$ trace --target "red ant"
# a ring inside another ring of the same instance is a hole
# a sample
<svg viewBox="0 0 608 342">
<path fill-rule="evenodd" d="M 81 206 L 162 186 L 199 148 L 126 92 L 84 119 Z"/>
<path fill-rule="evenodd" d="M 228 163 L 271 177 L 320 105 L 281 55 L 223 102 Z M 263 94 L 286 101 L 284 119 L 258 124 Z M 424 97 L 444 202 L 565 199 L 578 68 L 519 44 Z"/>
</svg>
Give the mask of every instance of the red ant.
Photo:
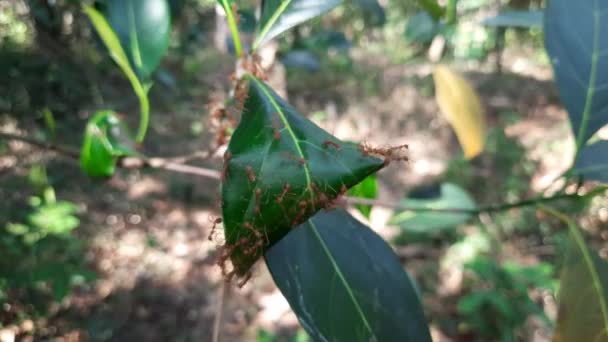
<svg viewBox="0 0 608 342">
<path fill-rule="evenodd" d="M 298 206 L 300 209 L 294 220 L 294 225 L 297 225 L 301 222 L 305 215 L 307 210 L 308 204 L 307 202 L 302 200 L 298 204 Z"/>
<path fill-rule="evenodd" d="M 293 160 L 297 162 L 301 165 L 306 165 L 307 163 L 306 159 L 295 156 L 292 155 L 286 152 L 282 152 L 281 155 L 283 157 L 288 159 Z"/>
<path fill-rule="evenodd" d="M 248 175 L 249 181 L 253 183 L 254 182 L 256 181 L 256 177 L 252 167 L 251 166 L 247 166 L 246 169 L 246 171 Z"/>
<path fill-rule="evenodd" d="M 240 17 L 238 13 L 238 7 L 236 3 L 234 1 L 231 6 L 231 10 L 234 17 L 237 25 L 238 25 L 240 21 Z"/>
<path fill-rule="evenodd" d="M 224 162 L 221 174 L 221 180 L 223 181 L 227 178 L 228 174 L 228 163 L 231 158 L 231 153 L 228 151 L 226 151 L 223 158 Z"/>
<path fill-rule="evenodd" d="M 260 208 L 260 201 L 262 190 L 259 188 L 258 187 L 255 191 L 255 206 L 254 211 L 256 214 L 260 214 L 261 209 Z"/>
<path fill-rule="evenodd" d="M 407 149 L 409 145 L 405 144 L 386 148 L 372 147 L 365 143 L 359 145 L 358 149 L 362 154 L 363 157 L 367 157 L 371 154 L 378 155 L 384 157 L 384 165 L 387 166 L 392 161 L 406 161 L 409 159 L 405 156 L 396 156 L 396 151 L 403 149 Z"/>
<path fill-rule="evenodd" d="M 234 96 L 236 100 L 237 106 L 238 111 L 242 111 L 244 107 L 244 104 L 248 96 L 248 92 L 247 85 L 246 81 L 243 79 L 237 83 L 235 87 L 235 94 Z"/>
<path fill-rule="evenodd" d="M 290 189 L 290 184 L 287 183 L 283 185 L 283 189 L 281 194 L 277 196 L 276 200 L 274 201 L 278 204 L 281 204 L 283 201 L 286 195 Z"/>
<path fill-rule="evenodd" d="M 208 237 L 208 240 L 211 241 L 213 240 L 213 237 L 215 233 L 217 225 L 222 223 L 223 221 L 221 217 L 214 218 L 211 216 L 209 216 L 209 220 L 211 221 L 213 225 Z"/>
<path fill-rule="evenodd" d="M 274 140 L 280 140 L 281 137 L 280 132 L 281 129 L 279 120 L 275 117 L 273 120 L 273 132 Z M 277 115 L 276 113 L 273 115 Z"/>
<path fill-rule="evenodd" d="M 319 200 L 319 205 L 322 206 L 329 202 L 330 202 L 330 200 L 328 196 L 316 185 L 318 184 L 313 183 L 311 186 L 317 197 L 318 202 Z"/>
<path fill-rule="evenodd" d="M 241 288 L 251 279 L 252 275 L 253 274 L 249 271 L 248 271 L 241 280 L 238 281 L 237 284 L 238 287 Z"/>
<path fill-rule="evenodd" d="M 327 148 L 331 146 L 338 150 L 342 149 L 341 148 L 341 146 L 337 143 L 333 141 L 329 140 L 327 140 L 323 142 L 322 146 L 325 148 Z"/>
</svg>

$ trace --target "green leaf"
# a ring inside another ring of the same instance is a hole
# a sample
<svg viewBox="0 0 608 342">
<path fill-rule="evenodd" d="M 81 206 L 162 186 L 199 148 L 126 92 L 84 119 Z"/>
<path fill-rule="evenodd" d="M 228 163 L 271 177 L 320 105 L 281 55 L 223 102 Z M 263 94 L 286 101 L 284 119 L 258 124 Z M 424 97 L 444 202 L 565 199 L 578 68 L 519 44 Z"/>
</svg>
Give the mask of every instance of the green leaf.
<svg viewBox="0 0 608 342">
<path fill-rule="evenodd" d="M 409 41 L 423 44 L 431 42 L 437 34 L 439 34 L 442 28 L 442 24 L 435 20 L 430 14 L 425 11 L 421 11 L 408 19 L 407 22 L 404 33 L 407 40 Z"/>
<path fill-rule="evenodd" d="M 47 204 L 41 207 L 29 216 L 28 220 L 31 225 L 36 228 L 45 235 L 64 235 L 70 232 L 79 226 L 80 222 L 78 218 L 74 216 L 77 212 L 78 208 L 71 202 L 60 201 L 52 204 Z"/>
<path fill-rule="evenodd" d="M 225 156 L 224 179 L 222 186 L 223 214 L 227 246 L 232 246 L 231 260 L 237 274 L 243 276 L 266 249 L 288 233 L 290 229 L 303 222 L 319 210 L 330 205 L 331 200 L 344 193 L 350 188 L 384 166 L 383 160 L 363 155 L 356 144 L 342 142 L 320 128 L 297 112 L 264 83 L 250 75 L 245 75 L 248 82 L 247 95 L 241 121 L 234 133 Z"/>
<path fill-rule="evenodd" d="M 253 50 L 257 50 L 258 47 L 291 28 L 330 10 L 342 3 L 342 0 L 264 0 L 260 20 L 260 28 L 253 45 Z"/>
<path fill-rule="evenodd" d="M 142 142 L 146 133 L 149 121 L 149 102 L 147 94 L 149 87 L 145 87 L 140 81 L 131 67 L 128 57 L 122 47 L 118 37 L 104 16 L 92 7 L 83 3 L 83 9 L 88 16 L 100 37 L 109 51 L 112 58 L 121 69 L 129 81 L 140 102 L 140 124 L 136 138 L 136 142 Z"/>
<path fill-rule="evenodd" d="M 235 53 L 237 57 L 242 57 L 242 45 L 239 30 L 239 25 L 236 18 L 232 8 L 233 0 L 216 0 L 224 10 L 228 23 L 231 32 L 233 43 L 234 43 Z"/>
<path fill-rule="evenodd" d="M 608 337 L 608 264 L 588 247 L 578 227 L 570 220 L 565 218 L 569 226 L 571 241 L 570 247 L 566 255 L 562 270 L 560 288 L 558 298 L 559 307 L 557 324 L 555 334 L 555 341 L 606 341 Z"/>
<path fill-rule="evenodd" d="M 377 180 L 374 174 L 366 178 L 360 183 L 355 186 L 349 190 L 348 194 L 351 196 L 364 198 L 371 199 L 375 199 L 377 195 L 378 189 Z M 359 204 L 355 206 L 365 217 L 369 218 L 371 213 L 372 206 Z"/>
<path fill-rule="evenodd" d="M 265 259 L 274 280 L 298 317 L 302 326 L 315 341 L 431 341 L 429 332 L 417 291 L 390 246 L 374 232 L 340 209 L 328 212 L 321 212 L 295 229 L 266 253 Z"/>
<path fill-rule="evenodd" d="M 543 22 L 543 10 L 512 10 L 499 13 L 499 14 L 493 17 L 485 19 L 482 23 L 483 25 L 491 27 L 504 27 L 511 28 L 509 27 L 528 28 L 542 28 Z"/>
<path fill-rule="evenodd" d="M 597 180 L 603 182 L 608 182 L 608 141 L 602 140 L 589 145 L 584 146 L 578 155 L 575 166 L 575 173 L 588 179 Z"/>
<path fill-rule="evenodd" d="M 99 111 L 91 118 L 87 124 L 84 137 L 84 141 L 81 149 L 80 162 L 81 167 L 89 176 L 98 177 L 104 177 L 113 175 L 118 158 L 122 156 L 137 154 L 128 140 L 129 135 L 126 127 L 113 111 Z"/>
<path fill-rule="evenodd" d="M 352 5 L 357 6 L 362 10 L 363 15 L 364 23 L 366 27 L 383 26 L 386 22 L 386 14 L 384 9 L 380 3 L 376 0 L 354 0 Z"/>
<path fill-rule="evenodd" d="M 397 214 L 390 220 L 390 224 L 398 225 L 403 229 L 407 231 L 423 232 L 432 233 L 446 229 L 455 227 L 465 222 L 471 217 L 471 213 L 461 212 L 435 212 L 431 211 L 423 212 L 407 210 Z M 401 202 L 403 206 L 414 209 L 439 209 L 452 208 L 468 210 L 474 210 L 476 206 L 475 202 L 466 191 L 457 185 L 450 183 L 441 184 L 440 192 L 429 198 L 421 198 L 411 197 L 407 198 Z"/>
<path fill-rule="evenodd" d="M 171 28 L 169 6 L 166 0 L 103 0 L 103 11 L 109 23 L 119 38 L 123 48 L 127 53 L 132 66 L 141 79 L 146 79 L 158 66 L 162 58 L 167 53 Z"/>
<path fill-rule="evenodd" d="M 600 128 L 608 123 L 608 59 L 604 56 L 608 48 L 608 40 L 603 38 L 608 36 L 608 1 L 592 0 L 573 1 L 569 0 L 553 0 L 548 2 L 545 12 L 544 30 L 545 34 L 545 45 L 551 60 L 556 77 L 559 90 L 563 103 L 568 111 L 577 144 L 577 151 L 581 149 L 592 135 Z"/>
</svg>

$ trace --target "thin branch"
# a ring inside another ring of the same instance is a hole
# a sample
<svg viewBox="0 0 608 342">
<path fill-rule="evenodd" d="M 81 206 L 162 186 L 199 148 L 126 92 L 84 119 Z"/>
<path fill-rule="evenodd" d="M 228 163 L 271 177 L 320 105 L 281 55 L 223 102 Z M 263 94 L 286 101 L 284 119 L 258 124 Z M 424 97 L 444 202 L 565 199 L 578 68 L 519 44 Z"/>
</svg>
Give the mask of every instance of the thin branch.
<svg viewBox="0 0 608 342">
<path fill-rule="evenodd" d="M 391 202 L 355 197 L 345 197 L 345 201 L 349 204 L 354 204 L 373 205 L 396 209 L 405 211 L 422 212 L 456 213 L 478 214 L 484 212 L 494 212 L 505 211 L 511 209 L 528 206 L 535 206 L 540 204 L 547 203 L 563 199 L 579 199 L 587 196 L 587 195 L 572 194 L 559 194 L 549 197 L 539 197 L 511 203 L 503 203 L 495 205 L 489 205 L 471 209 L 467 208 L 461 208 L 451 207 L 443 208 L 421 207 L 415 207 L 404 205 L 400 203 Z"/>
<path fill-rule="evenodd" d="M 219 289 L 218 298 L 215 315 L 213 327 L 213 331 L 212 340 L 214 342 L 219 342 L 220 340 L 222 325 L 222 319 L 224 307 L 224 302 L 228 285 L 225 281 L 221 281 L 221 284 Z"/>
<path fill-rule="evenodd" d="M 474 215 L 484 212 L 498 212 L 528 206 L 536 206 L 564 199 L 578 199 L 589 198 L 608 190 L 608 187 L 598 187 L 588 193 L 583 195 L 576 193 L 567 194 L 562 193 L 549 197 L 540 197 L 518 201 L 511 203 L 503 203 L 494 205 L 482 206 L 474 209 L 453 207 L 447 208 L 412 207 L 397 203 L 378 200 L 354 197 L 344 197 L 346 203 L 352 205 L 357 204 L 381 206 L 405 211 L 422 212 L 465 213 Z M 175 162 L 176 158 L 166 158 L 126 157 L 119 160 L 118 166 L 127 169 L 142 169 L 147 168 L 164 170 L 177 173 L 188 174 L 218 180 L 221 178 L 221 173 L 217 170 L 206 168 Z M 80 152 L 70 147 L 51 143 L 13 134 L 0 132 L 0 139 L 21 141 L 42 149 L 50 150 L 65 156 L 78 160 Z"/>
<path fill-rule="evenodd" d="M 172 158 L 162 158 L 156 157 L 152 158 L 142 157 L 124 157 L 119 160 L 117 166 L 127 169 L 142 169 L 147 168 L 164 170 L 178 173 L 187 174 L 213 179 L 220 179 L 221 175 L 217 170 L 200 167 L 174 162 Z M 69 158 L 78 161 L 80 157 L 80 152 L 72 147 L 57 144 L 9 133 L 0 132 L 0 139 L 19 141 L 23 142 L 41 149 L 52 151 Z"/>
<path fill-rule="evenodd" d="M 48 150 L 52 151 L 70 158 L 77 159 L 79 158 L 79 151 L 71 147 L 56 144 L 36 139 L 10 133 L 0 132 L 0 139 L 18 141 L 23 142 L 41 149 Z"/>
</svg>

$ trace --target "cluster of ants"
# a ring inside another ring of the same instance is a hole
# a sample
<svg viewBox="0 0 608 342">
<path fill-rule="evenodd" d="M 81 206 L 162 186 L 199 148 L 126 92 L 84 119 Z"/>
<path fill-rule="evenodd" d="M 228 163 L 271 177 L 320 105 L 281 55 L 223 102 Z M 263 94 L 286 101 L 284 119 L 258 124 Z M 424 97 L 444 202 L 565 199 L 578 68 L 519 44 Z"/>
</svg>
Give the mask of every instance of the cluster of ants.
<svg viewBox="0 0 608 342">
<path fill-rule="evenodd" d="M 251 276 L 249 269 L 243 270 L 259 257 L 270 244 L 266 229 L 257 228 L 250 222 L 244 222 L 242 225 L 249 233 L 232 243 L 224 242 L 218 262 L 227 281 L 231 281 L 236 274 L 240 278 L 237 285 L 242 287 Z M 336 193 L 329 193 L 322 190 L 320 185 L 313 182 L 306 191 L 311 193 L 309 200 L 301 200 L 287 204 L 286 200 L 294 197 L 292 186 L 288 183 L 283 184 L 281 192 L 274 195 L 274 203 L 279 204 L 285 204 L 291 206 L 294 211 L 291 215 L 293 219 L 289 226 L 295 227 L 303 222 L 313 213 L 320 209 L 333 210 L 340 204 L 348 189 L 344 183 Z M 402 145 L 390 147 L 373 147 L 366 143 L 358 145 L 358 150 L 363 157 L 376 156 L 384 158 L 384 166 L 389 165 L 393 161 L 407 161 L 407 157 L 403 155 L 402 151 L 407 149 L 407 145 Z M 260 203 L 263 189 L 255 188 L 254 193 L 255 199 L 254 214 L 259 215 L 262 209 Z M 255 183 L 258 178 L 252 166 L 245 166 L 246 179 L 251 183 Z M 227 169 L 231 155 L 228 150 L 224 156 L 224 162 L 222 174 L 222 179 L 225 180 L 227 176 Z M 339 151 L 342 147 L 336 141 L 326 140 L 322 145 L 325 149 L 332 148 Z M 307 165 L 305 159 L 283 152 L 282 157 L 294 160 L 303 165 Z M 209 239 L 213 240 L 217 225 L 222 223 L 222 218 L 214 218 L 212 221 L 213 225 Z M 233 269 L 228 270 L 229 259 Z"/>
<path fill-rule="evenodd" d="M 259 258 L 271 243 L 267 229 L 254 226 L 252 222 L 247 221 L 242 224 L 247 233 L 231 243 L 224 241 L 217 262 L 226 281 L 230 282 L 236 276 L 240 277 L 237 286 L 242 287 L 252 275 L 248 269 L 252 263 Z M 307 192 L 312 192 L 309 200 L 300 200 L 295 203 L 295 212 L 290 216 L 294 217 L 289 227 L 296 227 L 307 219 L 310 215 L 318 210 L 332 210 L 336 208 L 348 190 L 347 186 L 343 184 L 337 193 L 332 194 L 324 192 L 319 185 L 312 183 Z M 292 192 L 292 186 L 288 183 L 284 183 L 280 193 L 274 195 L 274 203 L 288 205 L 293 208 L 292 204 L 286 202 L 288 198 L 292 199 L 296 196 Z M 209 241 L 215 240 L 217 226 L 223 222 L 222 218 L 211 218 L 212 226 Z M 260 212 L 260 200 L 262 193 L 261 188 L 255 188 L 254 193 L 256 203 L 253 210 L 257 216 Z M 254 181 L 256 177 L 251 168 L 247 169 L 249 181 Z M 228 269 L 230 264 L 232 268 Z"/>
</svg>

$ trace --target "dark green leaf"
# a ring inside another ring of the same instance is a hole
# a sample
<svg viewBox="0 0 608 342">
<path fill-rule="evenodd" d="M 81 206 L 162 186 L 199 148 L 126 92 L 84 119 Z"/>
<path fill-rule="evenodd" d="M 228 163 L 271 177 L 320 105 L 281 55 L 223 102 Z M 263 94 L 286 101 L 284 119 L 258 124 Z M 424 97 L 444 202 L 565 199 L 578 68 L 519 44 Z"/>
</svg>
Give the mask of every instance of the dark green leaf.
<svg viewBox="0 0 608 342">
<path fill-rule="evenodd" d="M 116 163 L 119 157 L 123 156 L 136 154 L 129 140 L 129 135 L 126 127 L 114 112 L 110 111 L 99 111 L 87 122 L 83 144 L 81 149 L 80 162 L 81 167 L 89 176 L 98 177 L 111 176 L 115 170 Z"/>
<path fill-rule="evenodd" d="M 341 51 L 347 51 L 351 48 L 351 44 L 343 32 L 332 30 L 323 30 L 310 35 L 297 42 L 297 47 L 301 47 L 306 49 L 324 53 L 329 49 L 333 49 Z"/>
<path fill-rule="evenodd" d="M 361 182 L 349 190 L 348 194 L 351 196 L 364 198 L 371 199 L 375 199 L 377 195 L 378 189 L 377 180 L 375 176 L 371 175 Z M 360 204 L 355 206 L 365 217 L 369 218 L 370 216 L 372 207 L 369 205 L 362 205 Z"/>
<path fill-rule="evenodd" d="M 420 43 L 426 43 L 431 42 L 436 35 L 440 32 L 441 28 L 441 24 L 433 19 L 426 11 L 422 11 L 408 19 L 405 30 L 405 37 L 410 41 Z"/>
<path fill-rule="evenodd" d="M 523 10 L 521 11 L 505 11 L 493 17 L 485 19 L 482 23 L 483 25 L 493 27 L 508 27 L 531 28 L 542 28 L 543 22 L 543 11 L 539 10 Z"/>
<path fill-rule="evenodd" d="M 416 289 L 388 244 L 374 232 L 340 209 L 328 212 L 320 212 L 311 219 L 295 229 L 266 253 L 265 258 L 269 269 L 276 283 L 289 302 L 304 328 L 315 341 L 409 341 L 416 342 L 431 341 L 428 328 Z"/>
<path fill-rule="evenodd" d="M 292 50 L 287 53 L 281 58 L 281 62 L 288 68 L 296 68 L 301 69 L 312 72 L 320 71 L 321 65 L 318 59 L 312 52 L 304 50 Z"/>
<path fill-rule="evenodd" d="M 454 227 L 465 222 L 471 217 L 471 213 L 453 212 L 435 212 L 431 211 L 423 212 L 419 212 L 411 210 L 407 210 L 396 214 L 389 223 L 397 225 L 408 231 L 412 231 L 432 233 L 445 229 Z M 441 185 L 441 191 L 435 196 L 428 198 L 415 198 L 409 197 L 402 201 L 403 205 L 409 208 L 432 209 L 437 209 L 454 208 L 459 209 L 472 210 L 476 208 L 475 203 L 466 191 L 454 184 L 450 183 L 445 183 Z"/>
<path fill-rule="evenodd" d="M 103 12 L 111 26 L 118 36 L 124 49 L 127 53 L 132 66 L 140 78 L 147 78 L 158 66 L 168 47 L 171 28 L 169 6 L 166 0 L 103 0 Z"/>
<path fill-rule="evenodd" d="M 330 10 L 340 4 L 343 0 L 264 0 L 263 4 L 260 21 L 259 23 L 260 27 L 253 45 L 253 50 L 291 28 Z"/>
<path fill-rule="evenodd" d="M 608 182 L 608 141 L 602 140 L 590 145 L 584 146 L 578 155 L 575 166 L 575 173 L 588 179 L 597 180 L 603 182 Z"/>
<path fill-rule="evenodd" d="M 383 167 L 383 161 L 377 158 L 362 155 L 356 144 L 340 141 L 299 114 L 269 87 L 253 76 L 247 75 L 248 90 L 241 121 L 231 140 L 226 154 L 222 190 L 223 213 L 227 246 L 232 246 L 231 260 L 237 274 L 244 275 L 267 248 L 284 236 L 289 230 L 307 219 L 319 210 L 331 204 L 331 200 L 342 194 L 372 173 Z"/>
<path fill-rule="evenodd" d="M 239 19 L 238 22 L 238 28 L 240 32 L 248 33 L 252 33 L 255 31 L 257 22 L 256 19 L 255 14 L 253 10 L 243 10 L 239 9 L 238 12 Z"/>
<path fill-rule="evenodd" d="M 377 26 L 381 26 L 385 24 L 386 20 L 386 16 L 384 8 L 380 4 L 377 0 L 356 0 L 355 2 L 363 11 L 363 15 L 366 25 Z"/>
<path fill-rule="evenodd" d="M 555 341 L 608 341 L 608 264 L 587 246 L 578 227 L 569 221 L 570 229 L 571 244 L 563 264 L 558 301 L 559 305 L 558 317 L 555 335 Z"/>
<path fill-rule="evenodd" d="M 562 100 L 568 112 L 574 133 L 577 139 L 577 149 L 582 148 L 587 140 L 600 128 L 608 123 L 608 59 L 604 56 L 608 48 L 608 40 L 603 38 L 608 36 L 608 1 L 594 0 L 553 0 L 548 2 L 545 12 L 545 45 L 553 66 Z"/>
</svg>

